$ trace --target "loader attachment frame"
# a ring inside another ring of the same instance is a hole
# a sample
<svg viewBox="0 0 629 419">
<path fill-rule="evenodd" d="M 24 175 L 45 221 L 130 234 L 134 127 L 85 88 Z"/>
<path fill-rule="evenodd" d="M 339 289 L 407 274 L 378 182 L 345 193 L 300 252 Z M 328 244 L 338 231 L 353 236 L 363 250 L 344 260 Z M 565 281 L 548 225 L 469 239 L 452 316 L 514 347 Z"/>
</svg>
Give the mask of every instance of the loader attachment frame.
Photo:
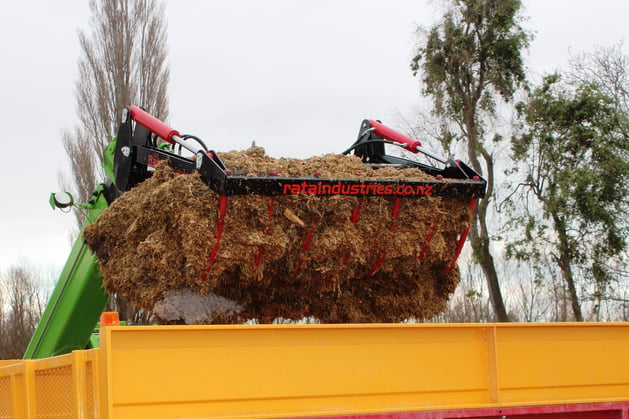
<svg viewBox="0 0 629 419">
<path fill-rule="evenodd" d="M 234 175 L 228 170 L 215 151 L 208 149 L 202 141 L 195 136 L 183 135 L 137 107 L 131 106 L 125 109 L 118 135 L 115 156 L 116 187 L 122 192 L 147 178 L 154 167 L 162 160 L 169 160 L 171 166 L 176 170 L 187 173 L 198 171 L 204 182 L 217 194 L 226 196 L 253 194 L 270 196 L 303 194 L 312 195 L 387 196 L 405 198 L 413 198 L 425 196 L 437 196 L 475 199 L 484 197 L 487 182 L 470 167 L 458 160 L 444 159 L 422 148 L 419 142 L 403 135 L 373 120 L 363 120 L 358 139 L 343 155 L 353 151 L 367 164 L 375 168 L 381 167 L 418 168 L 436 178 L 432 180 L 405 179 L 399 180 L 345 179 L 326 179 L 316 175 L 297 178 L 282 177 L 274 173 L 264 177 Z M 384 151 L 384 143 L 394 144 L 426 154 L 444 164 L 442 168 L 388 155 Z M 158 145 L 158 137 L 176 147 L 187 149 L 193 158 L 183 157 Z"/>
</svg>

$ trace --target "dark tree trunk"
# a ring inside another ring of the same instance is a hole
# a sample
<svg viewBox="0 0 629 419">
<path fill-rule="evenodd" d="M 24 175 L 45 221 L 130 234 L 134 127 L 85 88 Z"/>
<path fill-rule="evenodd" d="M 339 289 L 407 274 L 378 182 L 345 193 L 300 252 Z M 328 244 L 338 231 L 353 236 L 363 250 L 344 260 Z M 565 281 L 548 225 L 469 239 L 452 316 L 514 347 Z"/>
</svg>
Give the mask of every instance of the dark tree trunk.
<svg viewBox="0 0 629 419">
<path fill-rule="evenodd" d="M 468 156 L 472 166 L 478 173 L 483 173 L 479 157 L 483 158 L 487 169 L 485 175 L 487 182 L 487 189 L 485 197 L 478 202 L 477 208 L 470 231 L 470 240 L 475 258 L 481 267 L 486 279 L 493 309 L 497 320 L 501 322 L 510 322 L 501 292 L 497 273 L 493 257 L 490 250 L 490 239 L 487 224 L 487 210 L 494 191 L 494 166 L 493 157 L 483 147 L 478 140 L 478 132 L 475 117 L 475 112 L 469 112 L 465 122 L 468 136 Z"/>
<path fill-rule="evenodd" d="M 584 321 L 582 313 L 571 266 L 572 257 L 568 241 L 568 237 L 564 223 L 560 216 L 557 214 L 553 213 L 554 228 L 559 238 L 559 250 L 558 263 L 562 273 L 562 277 L 566 283 L 575 320 L 579 322 Z"/>
<path fill-rule="evenodd" d="M 475 258 L 476 258 L 486 278 L 491 301 L 496 317 L 499 322 L 506 322 L 510 321 L 506 309 L 501 292 L 497 273 L 495 267 L 494 261 L 489 248 L 490 241 L 486 238 L 479 236 L 477 224 L 480 224 L 481 231 L 486 231 L 486 224 L 484 219 L 480 219 L 476 214 L 474 222 L 470 231 L 470 239 Z"/>
</svg>

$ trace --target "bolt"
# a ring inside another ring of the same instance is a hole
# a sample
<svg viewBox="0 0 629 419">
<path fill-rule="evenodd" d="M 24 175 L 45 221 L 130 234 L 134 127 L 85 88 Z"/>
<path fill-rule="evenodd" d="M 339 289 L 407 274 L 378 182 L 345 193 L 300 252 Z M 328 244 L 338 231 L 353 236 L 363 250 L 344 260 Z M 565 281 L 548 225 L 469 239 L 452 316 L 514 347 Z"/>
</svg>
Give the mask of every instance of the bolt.
<svg viewBox="0 0 629 419">
<path fill-rule="evenodd" d="M 126 146 L 125 146 L 121 148 L 121 152 L 123 156 L 128 158 L 130 155 L 130 147 Z"/>
</svg>

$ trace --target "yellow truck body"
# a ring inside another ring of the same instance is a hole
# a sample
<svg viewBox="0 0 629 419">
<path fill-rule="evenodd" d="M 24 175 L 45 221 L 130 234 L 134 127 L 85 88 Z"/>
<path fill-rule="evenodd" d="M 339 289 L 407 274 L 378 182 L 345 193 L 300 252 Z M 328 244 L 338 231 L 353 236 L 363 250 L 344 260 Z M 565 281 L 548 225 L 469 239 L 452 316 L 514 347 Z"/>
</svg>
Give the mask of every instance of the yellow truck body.
<svg viewBox="0 0 629 419">
<path fill-rule="evenodd" d="M 444 417 L 522 417 L 552 415 L 594 418 L 629 418 L 629 323 L 548 323 L 544 324 L 392 324 L 183 326 L 116 326 L 100 328 L 101 348 L 75 351 L 70 354 L 37 360 L 1 361 L 0 366 L 0 418 L 192 418 L 361 417 L 431 418 Z"/>
</svg>

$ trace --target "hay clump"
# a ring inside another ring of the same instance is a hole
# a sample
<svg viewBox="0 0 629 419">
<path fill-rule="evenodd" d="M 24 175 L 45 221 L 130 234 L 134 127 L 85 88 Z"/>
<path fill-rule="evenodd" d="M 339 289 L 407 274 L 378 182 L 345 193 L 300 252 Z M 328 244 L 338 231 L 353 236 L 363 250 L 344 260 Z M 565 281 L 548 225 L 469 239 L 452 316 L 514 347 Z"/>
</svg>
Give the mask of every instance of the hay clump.
<svg viewBox="0 0 629 419">
<path fill-rule="evenodd" d="M 266 323 L 278 317 L 293 319 L 314 316 L 322 322 L 395 322 L 410 318 L 429 318 L 442 311 L 459 281 L 458 268 L 445 273 L 445 269 L 452 259 L 458 236 L 471 217 L 467 202 L 436 197 L 402 199 L 397 218 L 393 216 L 394 197 L 372 197 L 293 195 L 271 197 L 251 195 L 229 197 L 223 222 L 219 213 L 220 197 L 206 186 L 197 175 L 178 174 L 162 161 L 153 176 L 120 197 L 92 224 L 85 228 L 84 237 L 98 257 L 106 291 L 120 294 L 139 307 L 153 311 L 162 322 L 207 323 L 232 323 L 253 319 Z M 271 173 L 287 177 L 317 176 L 340 179 L 430 179 L 419 169 L 372 169 L 353 156 L 325 155 L 304 160 L 268 157 L 260 147 L 245 151 L 223 153 L 221 157 L 232 174 L 243 176 L 267 176 Z M 205 302 L 207 306 L 191 314 L 189 309 Z"/>
</svg>

